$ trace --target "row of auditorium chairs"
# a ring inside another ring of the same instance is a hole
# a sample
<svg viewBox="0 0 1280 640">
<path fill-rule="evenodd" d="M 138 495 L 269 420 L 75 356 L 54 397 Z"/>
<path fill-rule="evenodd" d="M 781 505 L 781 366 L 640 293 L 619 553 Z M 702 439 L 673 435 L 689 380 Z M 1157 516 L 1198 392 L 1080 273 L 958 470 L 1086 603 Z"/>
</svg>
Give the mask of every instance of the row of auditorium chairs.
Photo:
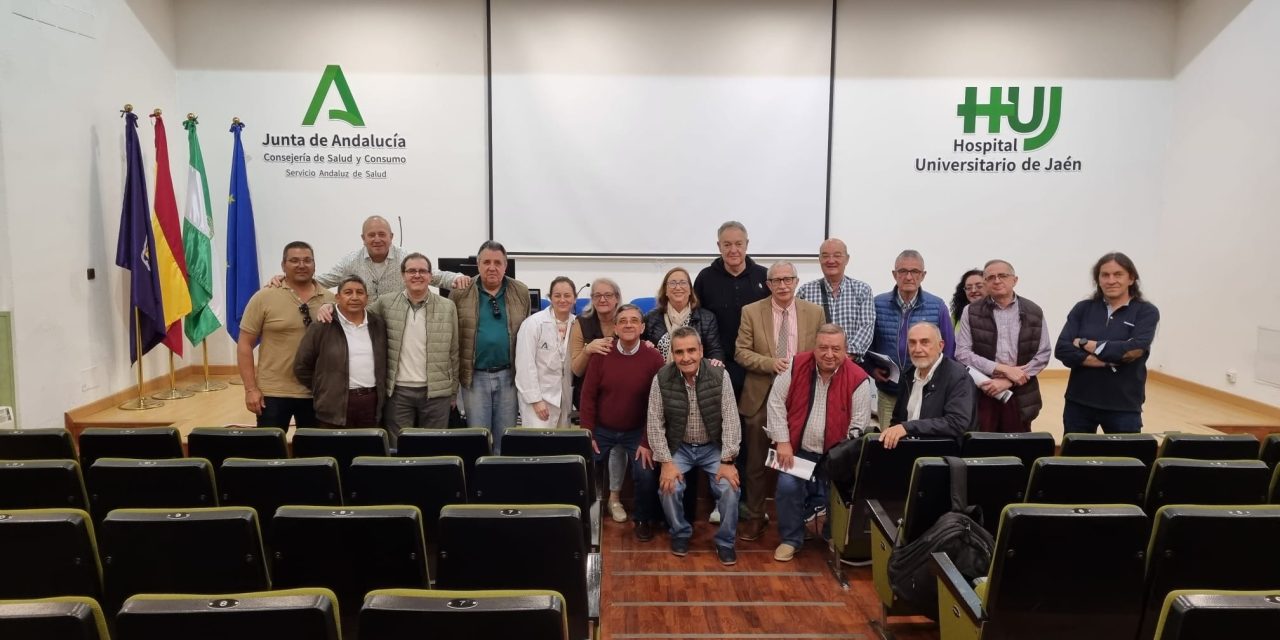
<svg viewBox="0 0 1280 640">
<path fill-rule="evenodd" d="M 122 509 L 113 511 L 96 527 L 86 512 L 72 509 L 16 510 L 0 513 L 0 565 L 5 568 L 0 584 L 0 600 L 72 596 L 93 598 L 114 614 L 130 596 L 148 593 L 215 594 L 320 587 L 332 590 L 343 609 L 355 612 L 368 592 L 377 589 L 430 589 L 432 585 L 421 512 L 413 506 L 348 507 L 285 506 L 277 510 L 265 541 L 253 508 L 231 507 L 179 510 L 157 509 Z M 451 505 L 441 510 L 435 588 L 450 590 L 497 589 L 548 589 L 564 595 L 570 638 L 588 637 L 591 622 L 599 619 L 600 554 L 589 552 L 580 534 L 582 513 L 572 505 Z M 349 628 L 355 624 L 354 616 L 345 620 Z M 513 551 L 535 549 L 536 553 Z"/>
<path fill-rule="evenodd" d="M 1259 638 L 1275 636 L 1280 588 L 1280 506 L 1166 506 L 1152 519 L 1134 505 L 1056 505 L 1014 504 L 1003 509 L 988 574 L 971 583 L 945 553 L 933 552 L 931 561 L 938 588 L 937 611 L 929 612 L 940 622 L 941 640 L 1027 638 L 1042 640 L 1150 640 L 1154 638 Z M 1215 624 L 1182 620 L 1193 606 L 1175 591 L 1182 589 L 1255 591 L 1247 609 Z M 1167 619 L 1175 603 L 1180 617 L 1172 626 Z"/>
<path fill-rule="evenodd" d="M 958 445 L 953 439 L 903 439 L 892 451 L 882 447 L 877 433 L 865 436 L 852 487 L 831 487 L 830 500 L 834 552 L 838 558 L 855 562 L 871 559 L 871 513 L 867 501 L 875 499 L 893 520 L 901 516 L 915 460 L 924 457 L 960 456 L 966 459 L 1008 455 L 1021 462 L 1002 483 L 1006 489 L 1020 496 L 1016 502 L 1118 502 L 1146 507 L 1152 515 L 1161 505 L 1182 502 L 1218 504 L 1280 501 L 1280 488 L 1272 479 L 1267 459 L 1258 459 L 1258 440 L 1252 436 L 1167 434 L 1159 446 L 1152 435 L 1066 434 L 1059 457 L 1054 455 L 1054 439 L 1047 433 L 999 434 L 968 432 Z M 1264 457 L 1279 455 L 1280 434 L 1269 436 L 1261 449 Z M 1043 466 L 1037 485 L 1029 487 L 1029 476 Z M 1078 476 L 1097 480 L 1078 481 Z"/>
<path fill-rule="evenodd" d="M 263 516 L 265 527 L 281 505 L 339 506 L 415 505 L 428 520 L 428 540 L 436 540 L 435 522 L 442 507 L 452 504 L 572 504 L 584 513 L 582 537 L 593 549 L 599 547 L 600 513 L 598 502 L 590 499 L 590 482 L 586 463 L 580 455 L 557 455 L 540 457 L 480 456 L 469 473 L 459 457 L 356 457 L 340 476 L 338 462 L 331 457 L 266 460 L 242 458 L 225 458 L 215 477 L 212 462 L 202 458 L 148 460 L 100 457 L 88 469 L 84 479 L 75 460 L 23 460 L 0 463 L 0 509 L 61 508 L 87 509 L 99 523 L 112 511 L 122 508 L 194 508 L 222 506 L 250 506 Z"/>
<path fill-rule="evenodd" d="M 283 640 L 339 640 L 342 636 L 338 599 L 332 591 L 320 587 L 276 591 L 209 595 L 145 594 L 129 598 L 114 618 L 114 633 L 108 627 L 108 619 L 96 601 L 83 596 L 0 602 L 0 636 L 10 640 L 153 640 L 180 638 L 187 640 Z M 519 590 L 435 591 L 411 589 L 375 590 L 365 595 L 358 614 L 359 636 L 365 640 L 394 640 L 404 638 L 490 638 L 519 637 L 528 640 L 568 640 L 568 630 L 565 598 L 559 593 L 546 590 Z"/>
<path fill-rule="evenodd" d="M 1132 521 L 1146 523 L 1146 513 L 1152 514 L 1158 526 L 1151 537 L 1151 569 L 1169 573 L 1174 556 L 1184 565 L 1214 564 L 1203 582 L 1200 574 L 1160 582 L 1147 597 L 1148 608 L 1158 606 L 1168 591 L 1185 587 L 1249 589 L 1280 586 L 1280 548 L 1267 542 L 1280 537 L 1280 505 L 1233 504 L 1234 489 L 1217 487 L 1222 493 L 1180 482 L 1177 489 L 1188 493 L 1167 496 L 1180 503 L 1227 502 L 1226 506 L 1161 505 L 1145 513 L 1135 505 L 1118 511 L 1142 516 Z M 978 522 L 998 539 L 1010 524 L 1010 515 L 1049 514 L 1058 519 L 1076 513 L 1100 513 L 1095 505 L 1107 505 L 1107 509 L 1131 502 L 1110 494 L 1110 485 L 1127 481 L 1123 475 L 1097 472 L 1109 468 L 1145 471 L 1140 462 L 1131 458 L 1040 458 L 1033 470 L 1027 495 L 1034 495 L 1040 487 L 1050 499 L 1032 498 L 1026 504 L 1019 480 L 1023 475 L 1021 460 L 1013 457 L 965 458 L 966 503 L 979 507 Z M 892 552 L 922 537 L 941 516 L 951 509 L 951 471 L 943 457 L 924 457 L 914 460 L 905 506 L 899 519 L 889 515 L 880 500 L 868 499 L 867 506 L 872 514 L 872 581 L 882 606 L 882 617 L 935 613 L 915 610 L 892 590 L 888 570 Z M 1055 545 L 1090 548 L 1109 545 L 1108 537 L 1076 537 L 1075 533 L 1060 535 L 1034 529 L 1044 542 L 1025 537 L 1014 549 L 1019 555 L 1035 548 L 1038 553 L 1054 553 Z M 1212 465 L 1229 464 L 1219 461 L 1160 459 L 1153 468 L 1152 484 L 1158 484 L 1161 470 L 1172 464 Z M 1075 577 L 1045 573 L 1040 579 L 1073 581 Z M 1210 483 L 1231 484 L 1231 479 L 1202 477 L 1198 479 Z M 1198 551 L 1229 540 L 1231 549 Z M 1237 571 L 1234 565 L 1240 562 L 1254 563 L 1247 572 Z M 1146 625 L 1142 638 L 1150 638 L 1152 625 Z M 1147 611 L 1146 619 L 1154 620 L 1155 611 Z M 1080 615 L 1096 613 L 1082 608 Z M 1260 461 L 1245 461 L 1261 467 Z"/>
</svg>

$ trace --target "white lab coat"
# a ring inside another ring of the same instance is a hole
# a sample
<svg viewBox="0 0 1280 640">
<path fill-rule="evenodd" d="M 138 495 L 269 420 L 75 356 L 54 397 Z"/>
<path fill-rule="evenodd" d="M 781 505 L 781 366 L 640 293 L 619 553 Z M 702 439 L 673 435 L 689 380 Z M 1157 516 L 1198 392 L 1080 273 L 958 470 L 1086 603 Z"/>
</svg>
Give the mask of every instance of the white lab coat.
<svg viewBox="0 0 1280 640">
<path fill-rule="evenodd" d="M 575 324 L 573 314 L 569 315 L 569 328 L 563 340 L 559 339 L 553 308 L 549 307 L 528 317 L 522 324 L 517 334 L 515 361 L 515 382 L 520 404 L 522 426 L 568 427 L 572 398 L 571 384 L 572 376 L 570 357 L 568 351 L 569 338 Z M 538 401 L 547 402 L 551 413 L 547 421 L 539 419 L 531 406 Z"/>
</svg>

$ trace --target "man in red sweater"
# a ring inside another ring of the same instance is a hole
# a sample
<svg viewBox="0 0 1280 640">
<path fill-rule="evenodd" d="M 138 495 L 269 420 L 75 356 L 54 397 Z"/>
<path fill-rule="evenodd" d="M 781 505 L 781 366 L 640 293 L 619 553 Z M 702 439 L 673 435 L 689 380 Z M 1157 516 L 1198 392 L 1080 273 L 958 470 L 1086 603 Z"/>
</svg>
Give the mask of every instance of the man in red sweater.
<svg viewBox="0 0 1280 640">
<path fill-rule="evenodd" d="M 632 465 L 635 499 L 633 514 L 636 538 L 641 541 L 650 541 L 653 536 L 651 520 L 656 513 L 657 477 L 645 432 L 649 392 L 653 378 L 664 363 L 664 358 L 656 349 L 643 343 L 640 338 L 644 328 L 643 314 L 635 305 L 627 304 L 619 307 L 614 315 L 614 347 L 606 354 L 593 354 L 589 360 L 583 384 L 580 405 L 580 424 L 592 432 L 597 465 L 605 464 L 613 447 L 622 447 L 634 461 Z M 610 502 L 619 502 L 622 478 L 610 478 Z"/>
</svg>

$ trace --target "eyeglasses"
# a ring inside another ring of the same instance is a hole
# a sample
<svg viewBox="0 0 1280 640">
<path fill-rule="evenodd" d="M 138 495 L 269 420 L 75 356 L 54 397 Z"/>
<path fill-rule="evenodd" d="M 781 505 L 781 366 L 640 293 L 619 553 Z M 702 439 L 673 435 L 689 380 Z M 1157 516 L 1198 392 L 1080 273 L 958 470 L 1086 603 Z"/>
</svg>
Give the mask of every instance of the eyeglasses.
<svg viewBox="0 0 1280 640">
<path fill-rule="evenodd" d="M 672 280 L 667 282 L 667 288 L 680 287 L 688 287 L 690 283 L 688 280 Z"/>
<path fill-rule="evenodd" d="M 500 319 L 502 316 L 502 310 L 500 306 L 496 297 L 490 297 L 489 300 L 493 317 L 496 319 Z"/>
<path fill-rule="evenodd" d="M 431 270 L 427 269 L 405 269 L 404 274 L 412 276 L 423 275 L 427 275 L 431 274 Z"/>
<path fill-rule="evenodd" d="M 772 285 L 791 284 L 797 283 L 799 277 L 793 276 L 788 276 L 786 277 L 770 278 L 765 281 Z"/>
<path fill-rule="evenodd" d="M 924 275 L 925 271 L 917 269 L 897 269 L 893 273 L 900 277 L 906 277 L 919 278 Z"/>
<path fill-rule="evenodd" d="M 988 282 L 1001 281 L 1005 281 L 1011 279 L 1014 275 L 1007 273 L 996 273 L 985 276 L 985 280 Z"/>
<path fill-rule="evenodd" d="M 312 323 L 312 319 L 310 314 L 309 307 L 305 302 L 299 305 L 299 310 L 302 316 L 303 320 L 304 327 L 308 327 Z"/>
<path fill-rule="evenodd" d="M 591 295 L 592 299 L 601 301 L 613 299 L 617 297 L 617 294 L 613 293 L 603 292 L 605 293 L 598 293 Z"/>
</svg>

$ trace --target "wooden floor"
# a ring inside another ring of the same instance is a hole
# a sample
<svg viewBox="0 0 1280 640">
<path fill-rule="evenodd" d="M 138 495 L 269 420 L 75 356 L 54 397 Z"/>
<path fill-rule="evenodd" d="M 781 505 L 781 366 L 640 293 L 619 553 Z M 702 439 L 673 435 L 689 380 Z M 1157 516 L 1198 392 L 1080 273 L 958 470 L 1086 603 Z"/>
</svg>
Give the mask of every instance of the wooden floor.
<svg viewBox="0 0 1280 640">
<path fill-rule="evenodd" d="M 738 543 L 738 563 L 731 568 L 719 565 L 711 540 L 714 530 L 704 516 L 710 505 L 704 500 L 689 556 L 677 559 L 668 552 L 669 537 L 660 531 L 650 543 L 636 542 L 629 524 L 605 522 L 602 542 L 603 560 L 602 639 L 741 638 L 875 638 L 867 622 L 878 616 L 879 604 L 871 586 L 870 568 L 846 568 L 852 586 L 848 592 L 842 589 L 827 570 L 825 544 L 811 540 L 790 564 L 775 562 L 771 555 L 779 540 L 776 526 L 771 525 L 761 541 Z M 72 427 L 176 424 L 185 435 L 195 426 L 252 425 L 255 417 L 243 407 L 243 387 L 233 385 L 228 389 L 169 402 L 162 408 L 139 412 L 112 408 L 89 414 L 70 412 L 68 422 Z M 1144 420 L 1147 432 L 1181 431 L 1215 433 L 1209 425 L 1277 425 L 1277 414 L 1251 410 L 1215 397 L 1194 394 L 1173 385 L 1153 380 L 1148 383 Z M 1045 408 L 1033 428 L 1061 435 L 1062 394 L 1067 379 L 1048 371 L 1041 379 Z M 937 628 L 921 617 L 894 624 L 892 628 L 900 640 L 937 639 Z M 193 377 L 182 384 L 198 382 Z"/>
</svg>

